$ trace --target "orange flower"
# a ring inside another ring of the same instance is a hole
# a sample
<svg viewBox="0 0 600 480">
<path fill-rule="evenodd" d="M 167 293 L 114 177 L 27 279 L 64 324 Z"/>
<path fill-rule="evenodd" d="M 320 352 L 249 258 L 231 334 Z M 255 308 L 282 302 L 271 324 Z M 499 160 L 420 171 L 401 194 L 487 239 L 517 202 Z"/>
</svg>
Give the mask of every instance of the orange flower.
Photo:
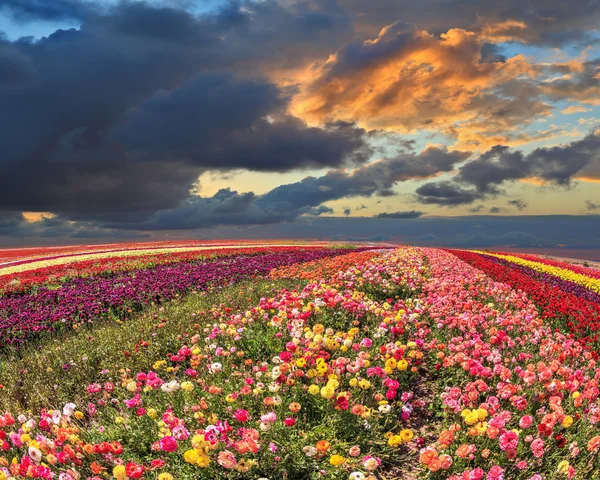
<svg viewBox="0 0 600 480">
<path fill-rule="evenodd" d="M 420 454 L 419 461 L 425 465 L 429 465 L 434 459 L 437 459 L 437 452 L 434 450 L 429 449 L 424 451 Z"/>
<path fill-rule="evenodd" d="M 301 407 L 301 405 L 297 402 L 291 402 L 289 405 L 289 410 L 294 413 L 296 413 L 300 411 Z"/>
<path fill-rule="evenodd" d="M 466 458 L 469 454 L 469 446 L 466 444 L 461 444 L 456 451 L 456 455 L 460 458 Z"/>
<path fill-rule="evenodd" d="M 330 447 L 330 442 L 329 442 L 325 440 L 321 440 L 316 443 L 316 447 L 318 451 L 322 452 L 326 452 Z"/>
<path fill-rule="evenodd" d="M 453 432 L 448 430 L 443 430 L 445 431 L 442 431 L 439 437 L 439 443 L 444 446 L 446 447 L 452 444 L 454 440 L 454 436 Z"/>
<path fill-rule="evenodd" d="M 589 440 L 588 445 L 587 443 L 587 448 L 589 452 L 593 452 L 597 450 L 600 446 L 600 436 L 595 436 Z"/>
<path fill-rule="evenodd" d="M 91 463 L 90 467 L 92 471 L 94 474 L 98 474 L 102 472 L 102 470 L 104 470 L 106 469 L 99 464 L 99 463 L 94 461 L 94 462 Z"/>
</svg>

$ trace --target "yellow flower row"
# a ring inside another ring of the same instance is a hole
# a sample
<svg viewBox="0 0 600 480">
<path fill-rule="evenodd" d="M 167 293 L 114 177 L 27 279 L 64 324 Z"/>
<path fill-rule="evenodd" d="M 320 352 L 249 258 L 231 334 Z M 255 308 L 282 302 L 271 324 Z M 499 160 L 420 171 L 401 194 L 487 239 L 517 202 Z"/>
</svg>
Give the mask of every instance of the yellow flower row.
<svg viewBox="0 0 600 480">
<path fill-rule="evenodd" d="M 516 264 L 531 268 L 537 271 L 547 274 L 555 276 L 564 280 L 576 283 L 600 294 L 600 279 L 595 278 L 574 272 L 568 269 L 549 265 L 533 261 L 510 255 L 505 255 L 489 252 L 473 250 L 473 252 L 487 255 L 503 259 Z"/>
<path fill-rule="evenodd" d="M 225 247 L 221 246 L 198 246 L 176 247 L 170 247 L 150 249 L 128 250 L 98 253 L 90 253 L 43 260 L 0 268 L 0 276 L 23 272 L 47 267 L 91 260 L 96 260 L 108 258 L 137 257 L 170 253 L 177 253 L 191 251 L 201 251 L 218 250 L 226 248 L 231 248 L 240 249 L 266 247 L 270 245 L 264 244 L 246 245 L 234 245 Z"/>
</svg>

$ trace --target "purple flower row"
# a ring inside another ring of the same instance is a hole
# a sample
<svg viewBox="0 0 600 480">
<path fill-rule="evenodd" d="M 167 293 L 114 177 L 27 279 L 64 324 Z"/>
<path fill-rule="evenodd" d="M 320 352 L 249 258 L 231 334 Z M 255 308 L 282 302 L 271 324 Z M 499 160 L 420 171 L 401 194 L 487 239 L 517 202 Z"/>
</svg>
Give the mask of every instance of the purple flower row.
<svg viewBox="0 0 600 480">
<path fill-rule="evenodd" d="M 157 266 L 153 268 L 119 272 L 109 277 L 101 276 L 74 279 L 66 282 L 56 289 L 43 288 L 33 294 L 0 296 L 0 345 L 17 347 L 26 341 L 45 332 L 55 332 L 75 323 L 92 322 L 102 318 L 116 317 L 122 318 L 130 311 L 139 311 L 152 303 L 162 303 L 190 290 L 203 291 L 209 288 L 229 285 L 244 279 L 265 276 L 274 268 L 344 254 L 357 249 L 314 249 L 296 250 L 255 255 L 241 255 L 205 261 L 185 262 Z"/>
<path fill-rule="evenodd" d="M 595 303 L 600 303 L 600 295 L 593 291 L 577 283 L 564 280 L 552 275 L 538 271 L 529 267 L 516 264 L 504 259 L 483 254 L 480 255 L 498 264 L 506 266 L 519 271 L 531 277 L 536 280 L 544 282 L 565 292 L 571 293 L 579 297 Z"/>
</svg>

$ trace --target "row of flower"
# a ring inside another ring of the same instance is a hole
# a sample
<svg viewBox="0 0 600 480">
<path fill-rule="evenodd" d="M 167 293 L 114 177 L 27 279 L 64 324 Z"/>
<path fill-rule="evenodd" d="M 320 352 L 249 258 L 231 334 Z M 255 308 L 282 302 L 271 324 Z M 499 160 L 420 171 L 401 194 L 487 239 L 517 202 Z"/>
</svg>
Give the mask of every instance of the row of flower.
<svg viewBox="0 0 600 480">
<path fill-rule="evenodd" d="M 541 257 L 537 255 L 518 253 L 512 253 L 512 255 L 526 260 L 535 261 L 547 265 L 558 267 L 564 269 L 570 270 L 576 273 L 595 278 L 600 278 L 600 270 L 596 268 L 588 266 L 583 266 L 556 260 Z M 502 252 L 496 252 L 505 255 L 511 255 L 510 253 Z"/>
<path fill-rule="evenodd" d="M 518 290 L 525 292 L 535 303 L 539 309 L 541 317 L 549 324 L 562 331 L 571 332 L 585 343 L 598 344 L 598 332 L 600 328 L 600 304 L 595 297 L 596 294 L 578 285 L 514 264 L 502 259 L 488 255 L 465 251 L 453 250 L 452 254 L 479 269 L 495 280 L 505 283 Z"/>
<path fill-rule="evenodd" d="M 380 302 L 371 299 L 363 290 L 391 292 L 390 283 L 400 281 L 408 283 L 403 291 L 417 293 L 423 287 L 425 267 L 423 254 L 412 248 L 375 257 L 359 252 L 349 254 L 354 266 L 327 282 L 311 283 L 301 291 L 283 291 L 245 311 L 233 312 L 216 305 L 208 315 L 208 323 L 198 325 L 195 334 L 186 338 L 177 352 L 155 362 L 152 371 L 134 372 L 118 368 L 102 371 L 87 387 L 88 400 L 80 408 L 68 403 L 62 410 L 47 409 L 39 416 L 6 414 L 0 420 L 2 447 L 13 461 L 4 460 L 4 475 L 49 478 L 57 474 L 61 480 L 112 477 L 122 480 L 133 478 L 269 478 L 309 479 L 321 477 L 360 480 L 401 460 L 399 454 L 418 450 L 411 425 L 417 412 L 425 406 L 424 399 L 414 397 L 413 389 L 423 357 L 419 342 L 403 342 L 407 332 L 419 329 L 419 302 L 407 296 Z"/>
<path fill-rule="evenodd" d="M 532 260 L 513 255 L 490 252 L 475 252 L 478 253 L 484 253 L 491 256 L 505 260 L 517 265 L 526 267 L 548 275 L 551 275 L 566 281 L 578 284 L 596 293 L 600 293 L 600 277 L 596 277 L 574 271 L 570 268 L 565 268 L 541 262 L 536 259 Z"/>
<path fill-rule="evenodd" d="M 423 348 L 435 355 L 437 382 L 445 387 L 439 398 L 444 414 L 436 440 L 420 451 L 420 462 L 433 474 L 452 479 L 524 479 L 595 478 L 599 464 L 600 432 L 597 425 L 600 418 L 597 354 L 587 350 L 582 343 L 552 330 L 538 314 L 536 306 L 525 294 L 493 280 L 446 251 L 426 250 L 432 275 L 424 287 L 423 308 L 433 329 Z M 458 252 L 463 259 L 468 252 Z"/>
<path fill-rule="evenodd" d="M 347 253 L 348 250 L 338 249 L 288 247 L 282 250 L 277 248 L 255 249 L 254 255 L 247 251 L 248 255 L 241 254 L 204 261 L 179 262 L 160 265 L 150 268 L 122 271 L 110 276 L 77 277 L 62 283 L 57 289 L 41 288 L 31 294 L 7 295 L 0 297 L 0 345 L 14 347 L 41 334 L 59 331 L 103 318 L 122 318 L 151 304 L 169 300 L 189 291 L 199 291 L 231 284 L 247 278 L 267 275 L 273 268 Z"/>
<path fill-rule="evenodd" d="M 177 241 L 169 240 L 171 241 L 147 242 L 136 242 L 112 244 L 84 245 L 44 247 L 31 247 L 7 249 L 0 249 L 0 266 L 7 264 L 13 264 L 18 262 L 55 257 L 109 251 L 135 250 L 153 248 L 180 247 L 187 247 L 191 246 L 198 247 L 216 246 L 223 247 L 234 247 L 239 245 L 252 244 L 257 242 L 242 240 L 185 240 Z M 276 242 L 281 245 L 286 242 Z M 293 242 L 286 243 L 293 244 Z"/>
<path fill-rule="evenodd" d="M 41 260 L 20 264 L 18 268 L 26 270 L 7 273 L 6 269 L 0 269 L 0 293 L 5 294 L 23 292 L 28 292 L 43 286 L 50 287 L 55 287 L 72 278 L 99 275 L 111 275 L 118 272 L 149 268 L 179 262 L 190 262 L 206 259 L 243 254 L 256 254 L 268 252 L 282 251 L 301 247 L 279 246 L 267 246 L 261 247 L 244 245 L 228 247 L 201 247 L 193 245 L 188 247 L 175 247 L 134 249 L 130 248 L 114 251 L 90 254 L 70 254 L 66 257 L 59 257 L 64 261 L 57 264 Z M 302 248 L 323 248 L 317 246 L 313 247 L 306 246 Z M 50 260 L 54 257 L 46 257 Z"/>
</svg>

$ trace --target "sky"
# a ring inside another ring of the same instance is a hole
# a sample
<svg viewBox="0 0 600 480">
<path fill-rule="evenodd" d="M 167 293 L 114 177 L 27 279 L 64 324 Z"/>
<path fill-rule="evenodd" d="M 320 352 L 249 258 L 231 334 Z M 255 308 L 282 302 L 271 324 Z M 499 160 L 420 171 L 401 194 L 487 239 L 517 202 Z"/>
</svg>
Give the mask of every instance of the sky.
<svg viewBox="0 0 600 480">
<path fill-rule="evenodd" d="M 168 0 L 0 0 L 0 246 L 189 238 L 307 238 L 390 241 L 457 246 L 557 246 L 600 249 L 600 1 L 520 0 L 466 2 L 462 0 L 253 0 Z"/>
</svg>

